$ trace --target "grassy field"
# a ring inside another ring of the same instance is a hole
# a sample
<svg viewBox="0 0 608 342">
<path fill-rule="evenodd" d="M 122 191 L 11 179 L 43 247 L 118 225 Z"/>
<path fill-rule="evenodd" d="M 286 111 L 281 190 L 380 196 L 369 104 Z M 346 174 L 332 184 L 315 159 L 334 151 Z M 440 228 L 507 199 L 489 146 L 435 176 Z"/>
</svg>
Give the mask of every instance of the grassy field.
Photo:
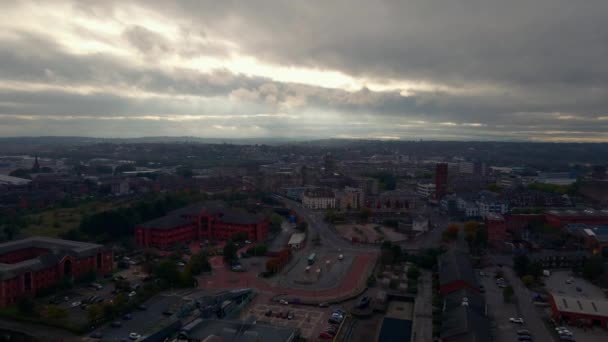
<svg viewBox="0 0 608 342">
<path fill-rule="evenodd" d="M 26 216 L 28 224 L 25 228 L 21 230 L 21 233 L 27 236 L 32 236 L 36 235 L 52 237 L 57 237 L 61 234 L 78 227 L 83 217 L 92 214 L 131 204 L 134 200 L 124 200 L 120 201 L 105 202 L 97 201 L 88 202 L 72 208 L 55 208 Z"/>
</svg>

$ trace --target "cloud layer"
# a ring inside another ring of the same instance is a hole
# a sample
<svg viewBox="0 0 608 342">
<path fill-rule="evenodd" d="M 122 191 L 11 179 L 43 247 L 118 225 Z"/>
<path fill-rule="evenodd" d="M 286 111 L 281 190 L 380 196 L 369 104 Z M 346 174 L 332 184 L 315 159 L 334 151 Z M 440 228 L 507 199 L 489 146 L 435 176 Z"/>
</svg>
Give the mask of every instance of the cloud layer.
<svg viewBox="0 0 608 342">
<path fill-rule="evenodd" d="M 458 0 L 450 2 L 429 0 L 399 1 L 208 1 L 83 1 L 5 2 L 0 5 L 5 20 L 0 21 L 0 135 L 84 135 L 104 137 L 131 137 L 157 135 L 189 135 L 207 137 L 316 137 L 578 141 L 608 141 L 608 33 L 604 23 L 608 10 L 608 1 L 590 0 L 580 3 L 565 0 L 505 1 Z"/>
</svg>

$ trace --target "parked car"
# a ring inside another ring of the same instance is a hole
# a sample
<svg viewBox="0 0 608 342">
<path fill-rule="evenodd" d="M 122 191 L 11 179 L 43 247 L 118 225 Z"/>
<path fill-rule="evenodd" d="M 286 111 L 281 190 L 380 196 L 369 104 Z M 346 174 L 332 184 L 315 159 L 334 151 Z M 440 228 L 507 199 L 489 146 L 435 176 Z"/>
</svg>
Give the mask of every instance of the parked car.
<svg viewBox="0 0 608 342">
<path fill-rule="evenodd" d="M 265 313 L 265 316 L 270 317 L 272 316 L 272 310 L 268 309 Z"/>
<path fill-rule="evenodd" d="M 337 329 L 329 327 L 328 328 L 325 332 L 333 337 L 337 334 Z"/>
<path fill-rule="evenodd" d="M 284 305 L 288 305 L 289 303 L 289 302 L 283 299 L 279 300 L 279 303 Z"/>
<path fill-rule="evenodd" d="M 101 332 L 94 332 L 88 336 L 92 337 L 90 338 L 97 339 L 101 339 L 103 336 Z"/>
<path fill-rule="evenodd" d="M 289 311 L 288 314 L 287 319 L 290 320 L 294 319 L 294 313 L 291 311 Z"/>
<path fill-rule="evenodd" d="M 137 333 L 133 332 L 132 331 L 129 335 L 129 338 L 133 340 L 137 340 L 137 339 L 141 338 L 141 335 Z"/>
<path fill-rule="evenodd" d="M 369 306 L 371 300 L 370 297 L 366 296 L 365 296 L 361 298 L 357 304 L 357 308 L 363 309 Z"/>
<path fill-rule="evenodd" d="M 75 301 L 77 302 L 73 302 L 71 305 L 72 307 L 76 307 L 81 305 L 82 303 L 79 301 Z"/>
<path fill-rule="evenodd" d="M 324 331 L 320 333 L 319 336 L 320 339 L 328 339 L 330 340 L 334 338 L 334 336 L 325 331 Z"/>
<path fill-rule="evenodd" d="M 523 336 L 518 336 L 518 341 L 521 342 L 528 342 L 533 341 L 533 338 L 531 336 L 527 335 L 521 335 Z"/>
<path fill-rule="evenodd" d="M 337 308 L 333 310 L 333 313 L 337 313 L 343 316 L 345 316 L 347 314 L 346 311 L 343 310 L 339 308 Z"/>
<path fill-rule="evenodd" d="M 328 323 L 335 324 L 340 324 L 342 320 L 337 318 L 331 317 L 328 319 Z"/>
<path fill-rule="evenodd" d="M 511 317 L 510 319 L 509 317 L 509 321 L 512 323 L 519 324 L 524 324 L 524 322 L 523 318 L 520 317 L 516 318 Z"/>
<path fill-rule="evenodd" d="M 527 336 L 531 335 L 530 331 L 526 329 L 520 329 L 522 330 L 518 330 L 517 333 L 519 335 L 527 335 Z"/>
<path fill-rule="evenodd" d="M 133 318 L 132 314 L 128 313 L 128 314 L 123 315 L 122 319 L 125 320 L 131 320 Z"/>
<path fill-rule="evenodd" d="M 119 321 L 115 321 L 111 323 L 111 327 L 113 327 L 117 328 L 122 327 L 122 323 Z"/>
<path fill-rule="evenodd" d="M 342 314 L 335 312 L 333 313 L 332 313 L 330 317 L 336 318 L 340 319 L 340 320 L 344 318 L 344 316 Z"/>
<path fill-rule="evenodd" d="M 143 311 L 147 310 L 147 307 L 146 306 L 142 304 L 143 305 L 139 305 L 137 308 L 138 310 Z"/>
</svg>

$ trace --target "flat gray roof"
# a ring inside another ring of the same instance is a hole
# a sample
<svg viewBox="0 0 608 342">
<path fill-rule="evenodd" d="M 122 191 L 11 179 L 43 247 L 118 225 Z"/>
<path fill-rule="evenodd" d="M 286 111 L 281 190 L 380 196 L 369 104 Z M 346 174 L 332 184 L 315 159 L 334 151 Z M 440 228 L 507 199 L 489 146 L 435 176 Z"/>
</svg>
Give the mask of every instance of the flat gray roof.
<svg viewBox="0 0 608 342">
<path fill-rule="evenodd" d="M 575 296 L 569 296 L 552 293 L 551 294 L 556 304 L 557 308 L 560 312 L 564 312 L 589 315 L 595 316 L 608 317 L 608 300 L 600 298 L 587 298 Z"/>
</svg>

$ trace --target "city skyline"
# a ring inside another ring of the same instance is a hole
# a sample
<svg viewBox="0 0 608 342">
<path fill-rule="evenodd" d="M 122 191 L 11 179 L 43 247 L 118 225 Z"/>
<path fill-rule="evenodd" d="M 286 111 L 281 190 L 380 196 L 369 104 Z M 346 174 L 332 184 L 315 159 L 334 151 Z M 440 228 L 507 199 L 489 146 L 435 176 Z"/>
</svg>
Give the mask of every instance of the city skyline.
<svg viewBox="0 0 608 342">
<path fill-rule="evenodd" d="M 103 137 L 188 136 L 211 138 L 280 138 L 306 139 L 329 138 L 427 140 L 487 140 L 608 142 L 608 68 L 604 60 L 608 50 L 603 22 L 608 10 L 608 3 L 597 0 L 578 3 L 548 0 L 499 2 L 458 1 L 449 3 L 430 1 L 383 2 L 289 2 L 259 1 L 245 2 L 181 1 L 174 3 L 143 1 L 50 1 L 46 2 L 14 1 L 0 4 L 5 17 L 0 24 L 0 136 L 74 136 Z"/>
</svg>

